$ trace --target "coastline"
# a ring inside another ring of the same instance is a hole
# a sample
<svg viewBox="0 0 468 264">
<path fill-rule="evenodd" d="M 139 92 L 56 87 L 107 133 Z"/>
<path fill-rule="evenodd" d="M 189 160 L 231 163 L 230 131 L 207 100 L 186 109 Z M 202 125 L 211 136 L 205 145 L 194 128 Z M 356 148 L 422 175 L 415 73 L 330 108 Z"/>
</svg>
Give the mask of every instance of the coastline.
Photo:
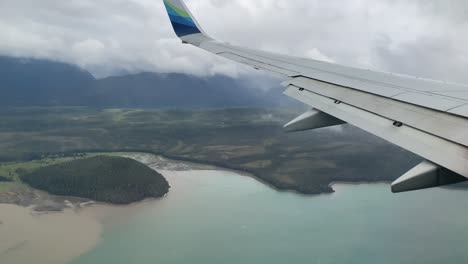
<svg viewBox="0 0 468 264">
<path fill-rule="evenodd" d="M 95 247 L 100 242 L 103 232 L 116 226 L 122 225 L 131 220 L 133 216 L 150 205 L 164 198 L 150 198 L 126 205 L 117 205 L 73 197 L 63 197 L 55 196 L 30 188 L 28 196 L 38 195 L 27 202 L 21 204 L 9 203 L 11 204 L 0 203 L 0 263 L 28 263 L 35 262 L 39 263 L 58 264 L 68 263 Z M 163 172 L 174 171 L 220 170 L 225 171 L 219 168 L 198 164 L 169 160 L 159 156 L 144 153 L 132 153 L 127 155 L 136 160 L 145 163 L 153 169 Z M 44 254 L 42 252 L 58 252 L 52 255 Z M 64 240 L 63 237 L 74 237 L 69 240 Z"/>
<path fill-rule="evenodd" d="M 49 211 L 37 212 L 31 206 L 23 207 L 16 205 L 0 204 L 0 239 L 0 255 L 0 263 L 30 263 L 34 261 L 39 263 L 60 264 L 67 263 L 92 249 L 100 243 L 103 232 L 128 222 L 136 215 L 163 198 L 152 198 L 126 205 L 114 205 L 105 203 L 81 200 L 80 202 L 69 197 L 55 197 L 63 200 L 69 206 L 60 211 Z M 145 153 L 127 153 L 128 156 L 146 164 L 159 172 L 170 181 L 167 172 L 188 171 L 201 171 L 205 170 L 216 171 L 229 171 L 241 176 L 248 177 L 265 184 L 265 183 L 252 175 L 207 165 L 183 162 Z M 388 182 L 350 182 L 334 181 L 329 186 L 348 185 L 377 184 L 388 184 Z M 61 251 L 51 259 L 41 252 L 55 252 Z M 80 238 L 64 241 L 63 237 Z M 313 196 L 328 195 L 332 193 L 321 193 Z M 293 190 L 285 190 L 301 195 L 302 194 Z M 23 221 L 14 221 L 18 218 Z"/>
<path fill-rule="evenodd" d="M 150 198 L 126 205 L 115 205 L 74 197 L 54 196 L 21 184 L 15 194 L 10 193 L 15 199 L 0 200 L 0 237 L 5 239 L 0 239 L 0 263 L 29 263 L 35 261 L 39 263 L 60 264 L 67 263 L 95 247 L 99 243 L 102 233 L 107 229 L 126 222 L 137 212 L 149 204 L 165 198 Z M 249 177 L 258 180 L 252 174 L 205 164 L 169 159 L 165 157 L 148 153 L 110 153 L 116 155 L 132 158 L 147 165 L 151 168 L 158 171 L 194 171 L 198 170 L 223 171 L 229 171 L 241 176 Z M 41 252 L 55 252 L 60 251 L 52 256 L 46 256 Z M 76 238 L 72 240 L 63 240 L 64 236 Z"/>
<path fill-rule="evenodd" d="M 61 212 L 68 209 L 76 211 L 86 207 L 98 204 L 104 205 L 117 206 L 119 205 L 115 204 L 93 201 L 93 200 L 86 198 L 71 196 L 57 196 L 31 187 L 21 182 L 14 182 L 8 190 L 0 193 L 0 204 L 10 204 L 30 208 L 32 212 L 39 213 Z M 170 170 L 189 170 L 193 168 L 206 168 L 206 166 L 199 164 L 197 165 L 166 160 L 155 155 L 139 153 L 102 153 L 108 155 L 113 155 L 131 158 L 144 164 L 155 170 L 167 169 Z M 129 204 L 125 204 L 122 206 L 130 205 L 146 201 L 147 200 L 156 200 L 164 198 L 165 196 L 157 198 L 149 198 Z"/>
<path fill-rule="evenodd" d="M 234 172 L 238 175 L 252 178 L 268 187 L 280 192 L 289 192 L 302 195 L 313 196 L 331 194 L 335 193 L 334 185 L 339 184 L 360 184 L 391 183 L 382 181 L 377 182 L 367 181 L 333 181 L 328 184 L 330 191 L 312 192 L 279 182 L 273 181 L 269 181 L 249 170 L 214 162 L 204 161 L 199 161 L 187 158 L 170 156 L 148 152 L 104 152 L 100 153 L 96 152 L 89 154 L 94 154 L 113 155 L 123 157 L 131 158 L 144 164 L 157 171 L 163 170 L 174 171 L 203 170 L 214 170 Z M 67 209 L 78 210 L 92 205 L 99 204 L 117 206 L 113 204 L 93 201 L 85 198 L 64 196 L 55 196 L 39 190 L 34 189 L 26 185 L 22 184 L 14 188 L 9 192 L 0 194 L 0 204 L 13 204 L 25 207 L 33 207 L 34 212 L 59 212 Z M 166 196 L 158 198 L 148 198 L 131 204 L 161 199 Z"/>
<path fill-rule="evenodd" d="M 327 185 L 333 190 L 330 192 L 323 192 L 315 193 L 305 192 L 292 188 L 277 185 L 273 182 L 268 181 L 257 175 L 253 172 L 243 169 L 237 169 L 232 166 L 223 166 L 219 164 L 207 161 L 197 161 L 189 159 L 171 156 L 169 157 L 162 154 L 156 154 L 148 152 L 136 152 L 124 157 L 132 158 L 147 165 L 156 170 L 184 171 L 191 170 L 206 170 L 225 171 L 232 172 L 238 175 L 251 178 L 268 187 L 280 192 L 285 192 L 308 196 L 330 195 L 336 193 L 336 189 L 332 188 L 336 185 L 351 185 L 374 184 L 383 184 L 390 185 L 392 181 L 332 181 Z M 159 159 L 160 163 L 155 166 L 151 163 L 147 163 L 143 160 L 134 155 L 151 156 L 154 158 Z M 149 198 L 148 200 L 154 200 L 154 198 Z M 169 166 L 169 169 L 164 166 Z M 457 189 L 463 189 L 462 187 Z"/>
</svg>

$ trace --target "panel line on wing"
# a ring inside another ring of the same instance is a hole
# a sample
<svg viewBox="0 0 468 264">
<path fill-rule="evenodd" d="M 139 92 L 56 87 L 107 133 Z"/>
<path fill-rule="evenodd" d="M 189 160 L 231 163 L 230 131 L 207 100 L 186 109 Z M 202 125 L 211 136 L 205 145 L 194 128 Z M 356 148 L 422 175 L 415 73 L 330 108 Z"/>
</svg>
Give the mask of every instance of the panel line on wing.
<svg viewBox="0 0 468 264">
<path fill-rule="evenodd" d="M 253 59 L 228 52 L 219 52 L 221 53 L 217 53 L 217 55 L 236 61 L 252 66 L 254 66 L 262 68 L 269 71 L 272 71 L 279 74 L 288 76 L 288 75 L 292 74 L 296 74 L 299 72 L 295 72 L 291 70 L 278 66 L 259 61 Z M 232 58 L 232 56 L 238 57 L 236 58 Z"/>
<path fill-rule="evenodd" d="M 354 106 L 390 119 L 401 122 L 408 125 L 439 137 L 445 138 L 453 142 L 464 146 L 468 146 L 468 134 L 464 132 L 468 130 L 468 124 L 465 118 L 460 117 L 443 112 L 427 108 L 423 108 L 411 104 L 377 95 L 366 93 L 358 90 L 350 89 L 319 81 L 302 77 L 300 77 L 281 83 L 285 86 L 291 85 L 332 99 L 341 101 Z M 433 126 L 436 122 L 439 126 Z M 457 130 L 452 128 L 457 126 Z M 410 111 L 411 115 L 407 115 Z"/>
<path fill-rule="evenodd" d="M 239 50 L 234 46 L 219 44 L 226 49 L 234 50 L 240 54 L 245 54 L 267 60 L 279 62 L 283 64 L 292 65 L 302 68 L 317 71 L 315 72 L 303 72 L 302 75 L 312 78 L 338 85 L 379 95 L 390 97 L 388 94 L 381 94 L 387 91 L 384 89 L 378 93 L 378 86 L 388 89 L 397 89 L 420 95 L 420 97 L 435 96 L 432 92 L 426 91 L 416 90 L 408 87 L 372 80 L 349 75 L 345 74 L 312 67 L 304 65 L 297 64 L 291 61 L 286 61 L 276 58 L 270 57 L 266 57 L 258 53 L 252 53 L 248 51 L 248 49 Z M 464 100 L 459 98 L 454 98 L 446 95 L 438 94 L 436 96 L 440 102 L 439 105 L 448 105 L 448 108 L 453 107 L 455 103 L 461 105 L 468 102 L 468 100 Z M 409 99 L 414 98 L 411 102 L 417 105 L 421 105 L 425 107 L 433 108 L 431 104 L 424 103 L 423 98 L 417 98 L 417 96 L 413 96 Z M 364 88 L 365 84 L 377 85 L 377 87 L 369 87 L 369 89 Z M 443 107 L 437 107 L 434 109 L 445 111 Z M 328 74 L 331 76 L 324 75 L 316 76 L 319 74 Z M 353 81 L 361 82 L 352 85 Z M 340 82 L 338 78 L 346 78 Z M 251 57 L 244 56 L 242 56 L 251 59 Z M 262 62 L 258 58 L 257 61 Z M 449 101 L 454 103 L 449 104 Z M 396 100 L 405 101 L 398 99 Z"/>
<path fill-rule="evenodd" d="M 413 81 L 419 81 L 428 82 L 434 85 L 446 85 L 459 86 L 465 88 L 462 90 L 466 91 L 468 88 L 468 86 L 460 84 L 443 82 L 438 81 L 424 78 L 420 78 L 387 72 L 380 72 L 369 70 L 348 67 L 322 61 L 310 59 L 298 58 L 292 56 L 284 55 L 278 55 L 262 51 L 257 51 L 245 48 L 237 47 L 233 45 L 223 45 L 224 48 L 236 50 L 238 52 L 242 52 L 253 56 L 257 56 L 266 59 L 276 60 L 276 61 L 304 68 L 327 73 L 335 75 L 358 80 L 368 82 L 374 83 L 391 87 L 399 88 L 407 90 L 420 92 L 425 93 L 431 93 L 436 90 L 427 90 L 427 91 L 415 89 L 410 87 L 395 84 L 369 79 L 355 76 L 335 71 L 317 68 L 316 66 L 312 66 L 304 64 L 299 64 L 291 60 L 303 60 L 307 62 L 312 63 L 322 64 L 322 66 L 326 65 L 330 67 L 339 67 L 344 69 L 361 71 L 364 72 L 366 71 L 375 74 L 380 74 L 385 75 L 388 77 L 393 76 Z M 290 60 L 287 61 L 277 58 L 280 57 L 285 57 Z M 266 53 L 269 57 L 260 53 Z M 444 97 L 450 97 L 449 95 Z"/>
</svg>

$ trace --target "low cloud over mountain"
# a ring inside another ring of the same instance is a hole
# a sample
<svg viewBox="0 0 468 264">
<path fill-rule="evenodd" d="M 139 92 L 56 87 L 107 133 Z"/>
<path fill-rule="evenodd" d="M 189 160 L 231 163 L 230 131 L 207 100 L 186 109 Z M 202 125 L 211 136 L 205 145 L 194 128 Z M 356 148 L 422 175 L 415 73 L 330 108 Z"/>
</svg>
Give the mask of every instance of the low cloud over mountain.
<svg viewBox="0 0 468 264">
<path fill-rule="evenodd" d="M 276 80 L 260 82 L 264 85 L 271 83 L 266 89 L 245 77 L 235 79 L 222 75 L 217 75 L 209 77 L 199 77 L 191 75 L 174 73 L 174 74 L 143 73 L 96 79 L 87 71 L 73 65 L 42 60 L 24 59 L 19 59 L 8 57 L 0 57 L 0 106 L 87 106 L 103 108 L 107 107 L 134 108 L 213 108 L 236 107 L 270 107 L 282 105 L 295 105 L 293 101 L 282 95 L 283 88 L 278 85 Z"/>
</svg>

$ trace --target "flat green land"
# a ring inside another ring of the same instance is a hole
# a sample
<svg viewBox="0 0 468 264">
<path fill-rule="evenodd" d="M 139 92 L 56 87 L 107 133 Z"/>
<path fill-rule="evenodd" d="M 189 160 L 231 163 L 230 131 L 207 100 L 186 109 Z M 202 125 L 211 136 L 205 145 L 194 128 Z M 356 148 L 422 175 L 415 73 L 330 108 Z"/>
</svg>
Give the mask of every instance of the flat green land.
<svg viewBox="0 0 468 264">
<path fill-rule="evenodd" d="M 101 110 L 85 108 L 15 108 L 0 110 L 0 161 L 7 165 L 0 165 L 0 176 L 17 177 L 16 170 L 29 170 L 37 163 L 47 162 L 47 158 L 58 158 L 73 159 L 76 153 L 97 152 L 147 152 L 161 154 L 171 158 L 220 166 L 252 173 L 260 179 L 280 189 L 292 189 L 303 193 L 314 194 L 333 191 L 329 184 L 336 181 L 392 181 L 419 162 L 419 158 L 401 149 L 350 126 L 345 126 L 341 129 L 329 129 L 288 134 L 282 132 L 282 125 L 300 113 L 267 109 L 230 109 L 183 111 L 168 110 L 112 109 Z M 12 165 L 8 162 L 44 159 L 24 166 L 20 164 Z"/>
<path fill-rule="evenodd" d="M 20 177 L 21 174 L 29 173 L 42 167 L 69 161 L 83 155 L 74 155 L 77 157 L 48 158 L 46 158 L 39 160 L 24 161 L 12 162 L 8 162 L 0 163 L 0 175 L 9 180 L 5 181 L 0 181 L 0 194 L 10 191 L 14 191 L 16 192 L 20 191 L 24 191 L 27 187 L 21 182 Z"/>
</svg>

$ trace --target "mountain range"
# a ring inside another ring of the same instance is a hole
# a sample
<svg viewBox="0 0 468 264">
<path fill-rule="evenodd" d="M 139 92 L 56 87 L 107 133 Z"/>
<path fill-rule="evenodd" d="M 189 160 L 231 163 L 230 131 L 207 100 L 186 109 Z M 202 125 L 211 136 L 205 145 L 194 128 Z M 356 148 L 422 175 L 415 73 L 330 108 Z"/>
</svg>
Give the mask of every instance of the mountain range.
<svg viewBox="0 0 468 264">
<path fill-rule="evenodd" d="M 151 73 L 147 72 L 96 79 L 91 73 L 74 65 L 45 60 L 18 58 L 0 56 L 0 107 L 46 106 L 84 106 L 102 108 L 214 108 L 241 107 L 273 107 L 281 105 L 294 105 L 293 101 L 281 94 L 283 90 L 278 84 L 269 89 L 261 89 L 252 87 L 246 77 L 236 79 L 220 75 L 208 77 L 200 77 L 184 74 L 170 73 L 172 74 Z"/>
</svg>

